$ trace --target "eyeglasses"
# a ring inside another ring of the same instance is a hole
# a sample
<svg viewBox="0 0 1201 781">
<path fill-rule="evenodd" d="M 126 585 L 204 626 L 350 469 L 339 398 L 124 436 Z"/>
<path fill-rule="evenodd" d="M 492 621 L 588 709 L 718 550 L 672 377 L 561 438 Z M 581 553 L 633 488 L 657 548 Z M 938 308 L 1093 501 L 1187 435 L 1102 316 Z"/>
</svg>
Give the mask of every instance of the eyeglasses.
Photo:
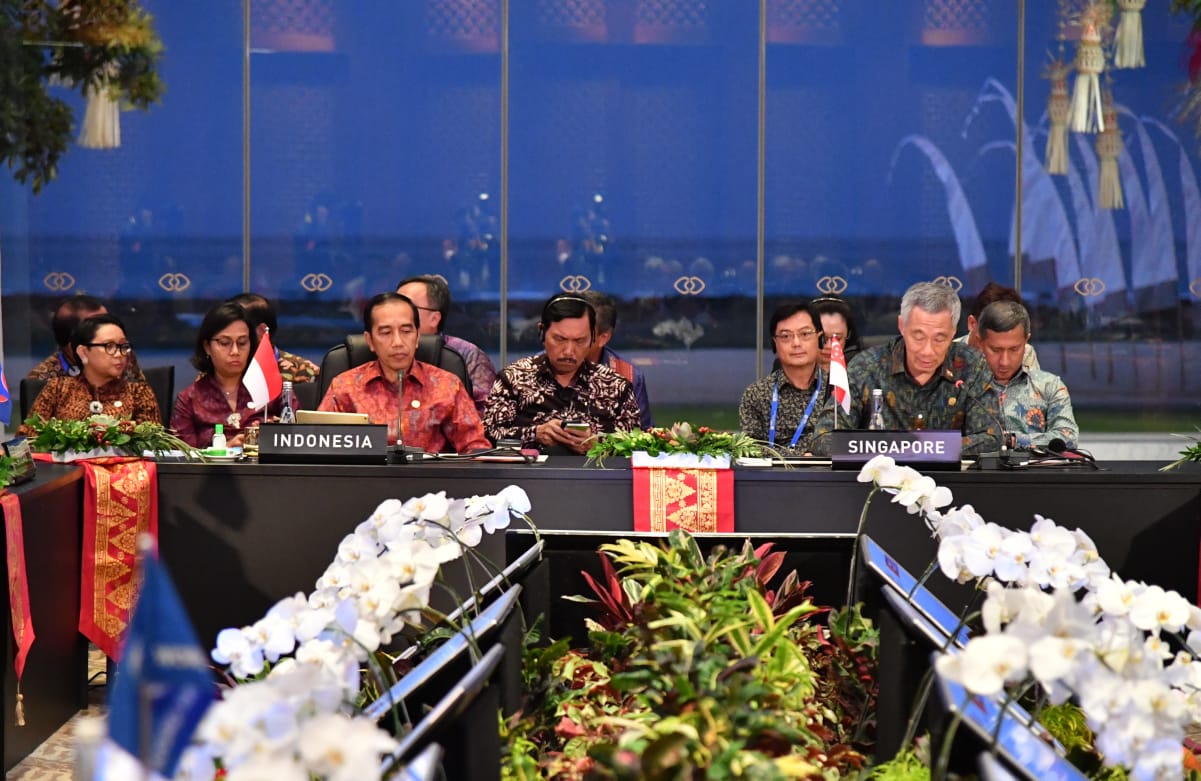
<svg viewBox="0 0 1201 781">
<path fill-rule="evenodd" d="M 128 355 L 132 352 L 133 346 L 127 342 L 120 343 L 112 342 L 104 343 L 88 343 L 83 346 L 91 348 L 103 348 L 106 354 L 110 356 L 123 355 Z"/>
<path fill-rule="evenodd" d="M 803 329 L 797 332 L 787 331 L 783 331 L 775 334 L 774 339 L 780 342 L 788 343 L 794 341 L 806 341 L 816 336 L 818 332 L 814 329 Z"/>
<path fill-rule="evenodd" d="M 210 344 L 214 344 L 226 352 L 232 352 L 235 347 L 240 351 L 248 351 L 250 344 L 249 338 L 233 340 L 227 337 L 220 337 L 210 340 Z"/>
</svg>

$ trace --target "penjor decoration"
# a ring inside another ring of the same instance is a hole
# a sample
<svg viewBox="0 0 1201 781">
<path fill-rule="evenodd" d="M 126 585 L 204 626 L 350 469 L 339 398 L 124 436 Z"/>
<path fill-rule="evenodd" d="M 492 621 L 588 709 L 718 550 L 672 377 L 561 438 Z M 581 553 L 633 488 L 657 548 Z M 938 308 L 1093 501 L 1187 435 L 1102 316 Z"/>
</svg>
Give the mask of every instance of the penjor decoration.
<svg viewBox="0 0 1201 781">
<path fill-rule="evenodd" d="M 113 97 L 109 78 L 115 75 L 116 67 L 109 67 L 98 83 L 89 84 L 85 87 L 86 105 L 81 130 L 77 141 L 80 146 L 92 149 L 112 149 L 119 148 L 121 143 L 120 130 L 120 105 Z"/>
<path fill-rule="evenodd" d="M 1104 130 L 1100 76 L 1105 66 L 1105 58 L 1101 43 L 1102 22 L 1100 18 L 1099 6 L 1093 4 L 1083 15 L 1081 23 L 1083 29 L 1076 53 L 1075 63 L 1077 72 L 1073 90 L 1069 122 L 1071 129 L 1076 132 L 1096 133 Z"/>
<path fill-rule="evenodd" d="M 1112 94 L 1107 90 L 1103 100 L 1104 130 L 1098 134 L 1096 141 L 1096 149 L 1100 162 L 1099 202 L 1102 209 L 1123 209 L 1124 203 L 1118 164 L 1118 159 L 1124 148 L 1117 120 L 1117 112 L 1113 102 Z"/>
<path fill-rule="evenodd" d="M 1046 146 L 1045 165 L 1048 174 L 1067 174 L 1068 153 L 1067 149 L 1068 125 L 1070 103 L 1067 81 L 1072 66 L 1058 58 L 1048 64 L 1043 76 L 1051 81 L 1051 88 L 1047 110 L 1051 122 Z"/>
<path fill-rule="evenodd" d="M 1140 68 L 1145 66 L 1141 12 L 1147 0 L 1116 0 L 1121 13 L 1116 33 L 1116 44 L 1113 65 L 1117 68 Z"/>
</svg>

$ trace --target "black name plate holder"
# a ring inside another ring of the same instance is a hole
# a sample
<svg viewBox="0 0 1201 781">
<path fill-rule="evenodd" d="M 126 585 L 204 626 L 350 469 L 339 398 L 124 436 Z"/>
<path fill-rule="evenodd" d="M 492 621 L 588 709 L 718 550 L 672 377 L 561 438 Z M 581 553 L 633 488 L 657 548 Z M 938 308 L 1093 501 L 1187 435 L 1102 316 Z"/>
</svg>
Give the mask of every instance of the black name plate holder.
<svg viewBox="0 0 1201 781">
<path fill-rule="evenodd" d="M 858 468 L 877 455 L 891 456 L 897 463 L 940 469 L 959 469 L 962 452 L 962 432 L 953 430 L 923 430 L 910 432 L 892 431 L 832 431 L 828 436 L 830 457 L 834 468 Z"/>
<path fill-rule="evenodd" d="M 260 430 L 259 463 L 347 463 L 386 464 L 388 459 L 387 425 L 297 424 L 263 424 Z"/>
</svg>

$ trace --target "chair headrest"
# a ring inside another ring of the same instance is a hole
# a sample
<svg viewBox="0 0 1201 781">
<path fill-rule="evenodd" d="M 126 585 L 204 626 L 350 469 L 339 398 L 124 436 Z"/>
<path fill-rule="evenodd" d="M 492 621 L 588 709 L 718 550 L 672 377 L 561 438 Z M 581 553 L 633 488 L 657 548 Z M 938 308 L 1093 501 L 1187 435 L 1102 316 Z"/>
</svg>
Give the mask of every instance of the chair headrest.
<svg viewBox="0 0 1201 781">
<path fill-rule="evenodd" d="M 348 357 L 348 368 L 353 368 L 375 359 L 375 355 L 372 350 L 368 347 L 365 337 L 362 333 L 347 335 L 345 341 Z"/>
</svg>

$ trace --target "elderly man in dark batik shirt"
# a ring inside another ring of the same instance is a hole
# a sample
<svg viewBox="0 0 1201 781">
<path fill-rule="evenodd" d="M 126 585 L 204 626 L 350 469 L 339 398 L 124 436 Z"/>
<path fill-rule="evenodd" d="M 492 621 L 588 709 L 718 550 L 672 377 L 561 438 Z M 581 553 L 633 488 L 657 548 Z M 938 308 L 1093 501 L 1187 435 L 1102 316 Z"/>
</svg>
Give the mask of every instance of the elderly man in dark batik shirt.
<svg viewBox="0 0 1201 781">
<path fill-rule="evenodd" d="M 801 455 L 812 451 L 816 422 L 828 404 L 830 389 L 828 377 L 820 366 L 822 336 L 820 315 L 808 304 L 783 304 L 775 310 L 770 320 L 769 327 L 774 353 L 778 359 L 779 367 L 744 390 L 739 408 L 740 426 L 743 433 L 757 440 L 766 442 L 776 451 L 784 455 Z"/>
<path fill-rule="evenodd" d="M 640 414 L 631 383 L 610 368 L 589 362 L 587 357 L 596 336 L 596 314 L 591 305 L 576 295 L 555 295 L 544 305 L 540 326 L 545 352 L 516 361 L 503 370 L 492 387 L 484 417 L 484 424 L 489 438 L 496 442 L 503 438 L 520 439 L 523 445 L 586 453 L 598 434 L 639 429 Z"/>
<path fill-rule="evenodd" d="M 839 415 L 839 428 L 867 429 L 871 412 L 871 391 L 880 388 L 884 398 L 883 421 L 885 430 L 960 430 L 963 434 L 963 454 L 974 454 L 999 450 L 1001 433 L 999 408 L 992 387 L 992 373 L 979 350 L 953 341 L 962 306 L 955 292 L 945 286 L 926 281 L 911 286 L 903 296 L 898 324 L 900 336 L 883 345 L 864 351 L 854 358 L 848 368 L 851 390 L 850 416 Z M 818 424 L 818 452 L 825 449 L 824 434 L 833 428 L 833 405 L 829 405 Z"/>
</svg>

